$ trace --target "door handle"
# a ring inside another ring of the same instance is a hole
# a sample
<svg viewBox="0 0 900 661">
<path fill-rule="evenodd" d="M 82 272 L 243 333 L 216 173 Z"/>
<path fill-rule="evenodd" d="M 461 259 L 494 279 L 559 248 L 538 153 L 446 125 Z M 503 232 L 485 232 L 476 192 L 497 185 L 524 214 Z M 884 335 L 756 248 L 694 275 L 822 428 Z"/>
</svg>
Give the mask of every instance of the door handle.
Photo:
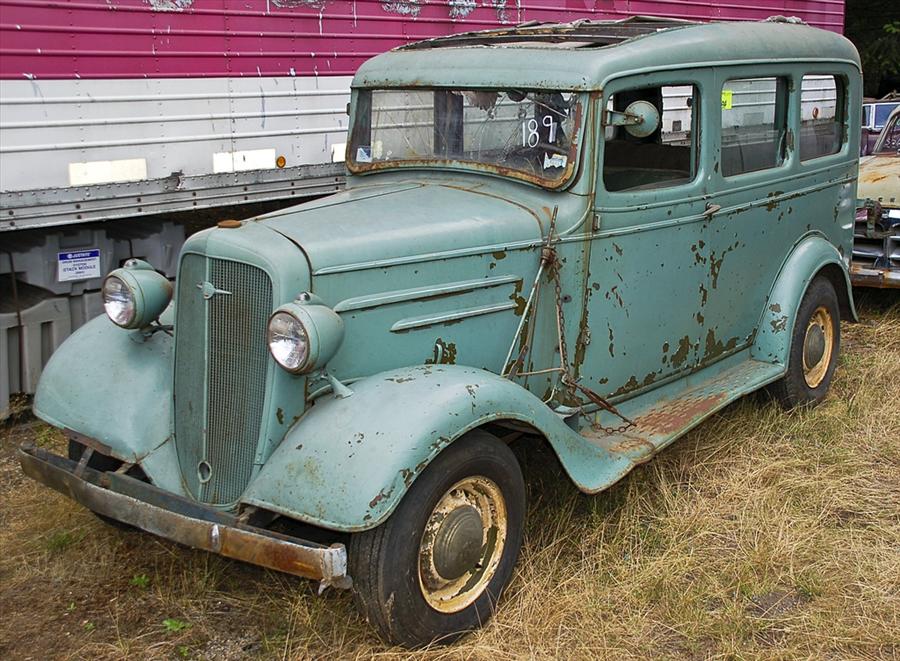
<svg viewBox="0 0 900 661">
<path fill-rule="evenodd" d="M 721 205 L 716 204 L 708 203 L 705 210 L 702 215 L 705 217 L 710 218 L 721 209 Z"/>
</svg>

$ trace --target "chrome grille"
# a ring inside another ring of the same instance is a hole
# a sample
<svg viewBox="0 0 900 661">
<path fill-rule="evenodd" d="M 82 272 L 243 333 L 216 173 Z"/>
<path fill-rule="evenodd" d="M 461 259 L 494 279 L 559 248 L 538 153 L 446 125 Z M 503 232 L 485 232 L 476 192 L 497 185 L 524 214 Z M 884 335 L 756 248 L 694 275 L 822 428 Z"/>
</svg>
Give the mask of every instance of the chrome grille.
<svg viewBox="0 0 900 661">
<path fill-rule="evenodd" d="M 258 445 L 265 398 L 265 384 L 268 360 L 265 339 L 265 329 L 272 303 L 272 285 L 266 273 L 257 267 L 243 263 L 188 254 L 182 263 L 176 324 L 176 441 L 185 481 L 193 493 L 204 502 L 226 504 L 236 501 L 249 482 Z M 208 281 L 218 292 L 205 301 L 196 284 Z M 197 468 L 204 460 L 211 468 L 208 481 L 202 482 Z"/>
</svg>

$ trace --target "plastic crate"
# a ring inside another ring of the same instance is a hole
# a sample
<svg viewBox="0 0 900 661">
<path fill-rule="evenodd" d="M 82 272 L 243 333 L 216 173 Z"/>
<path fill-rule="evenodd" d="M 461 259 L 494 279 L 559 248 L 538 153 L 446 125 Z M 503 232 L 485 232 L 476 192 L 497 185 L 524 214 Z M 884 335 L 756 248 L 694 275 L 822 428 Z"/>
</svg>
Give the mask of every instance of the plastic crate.
<svg viewBox="0 0 900 661">
<path fill-rule="evenodd" d="M 59 295 L 64 294 L 77 295 L 89 290 L 96 290 L 100 288 L 104 276 L 117 265 L 114 258 L 115 243 L 105 229 L 95 227 L 83 228 L 55 228 L 51 230 L 15 232 L 4 234 L 4 250 L 0 257 L 0 279 L 8 278 L 11 270 L 8 252 L 12 252 L 16 279 Z M 89 250 L 98 249 L 100 254 L 99 276 L 85 280 L 59 281 L 57 257 L 59 253 Z"/>
<path fill-rule="evenodd" d="M 114 241 L 114 268 L 122 265 L 127 259 L 138 258 L 146 261 L 169 278 L 175 278 L 181 248 L 185 240 L 185 226 L 172 222 L 162 222 L 141 220 L 110 226 L 109 235 Z"/>
<path fill-rule="evenodd" d="M 87 292 L 78 296 L 73 296 L 68 299 L 71 323 L 71 331 L 73 332 L 95 317 L 104 313 L 101 291 Z"/>
<path fill-rule="evenodd" d="M 10 295 L 11 288 L 8 284 L 0 290 L 0 419 L 4 419 L 10 414 L 10 396 L 14 393 L 33 393 L 43 369 L 53 352 L 71 334 L 71 315 L 68 298 L 55 296 L 50 292 L 22 283 L 17 283 L 17 297 Z M 21 310 L 21 327 L 15 309 L 16 297 Z"/>
</svg>

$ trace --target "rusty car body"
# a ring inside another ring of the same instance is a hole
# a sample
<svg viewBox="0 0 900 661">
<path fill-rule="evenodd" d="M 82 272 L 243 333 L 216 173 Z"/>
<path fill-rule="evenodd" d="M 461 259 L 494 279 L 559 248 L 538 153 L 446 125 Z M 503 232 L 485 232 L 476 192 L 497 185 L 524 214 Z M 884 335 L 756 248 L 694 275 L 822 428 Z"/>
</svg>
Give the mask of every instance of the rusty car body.
<svg viewBox="0 0 900 661">
<path fill-rule="evenodd" d="M 860 159 L 858 192 L 859 202 L 854 237 L 853 257 L 851 265 L 851 278 L 854 285 L 883 288 L 900 288 L 900 108 L 895 108 L 887 121 L 871 154 Z"/>
<path fill-rule="evenodd" d="M 785 405 L 813 404 L 825 396 L 839 349 L 838 317 L 855 317 L 848 272 L 855 209 L 860 115 L 860 67 L 854 46 L 838 35 L 782 19 L 756 23 L 700 24 L 642 17 L 624 21 L 529 25 L 422 41 L 375 57 L 360 68 L 353 83 L 346 191 L 246 221 L 224 221 L 189 238 L 183 249 L 173 298 L 148 264 L 135 259 L 109 275 L 103 288 L 108 315 L 81 328 L 51 357 L 36 394 L 34 413 L 73 438 L 69 459 L 27 446 L 19 454 L 25 472 L 103 515 L 193 546 L 342 587 L 351 585 L 365 614 L 386 639 L 409 645 L 451 640 L 487 620 L 512 573 L 521 540 L 525 491 L 510 441 L 548 442 L 576 487 L 597 494 L 729 402 L 767 385 Z M 276 518 L 335 534 L 337 543 L 323 545 L 271 530 Z"/>
</svg>

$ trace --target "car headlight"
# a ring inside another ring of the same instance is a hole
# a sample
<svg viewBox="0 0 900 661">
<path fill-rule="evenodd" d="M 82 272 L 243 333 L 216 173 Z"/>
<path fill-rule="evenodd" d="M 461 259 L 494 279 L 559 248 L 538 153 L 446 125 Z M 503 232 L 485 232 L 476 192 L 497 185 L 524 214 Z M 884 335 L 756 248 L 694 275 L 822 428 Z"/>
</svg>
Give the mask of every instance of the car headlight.
<svg viewBox="0 0 900 661">
<path fill-rule="evenodd" d="M 116 324 L 123 327 L 128 327 L 135 317 L 135 303 L 133 293 L 123 281 L 118 277 L 111 275 L 104 280 L 102 287 L 102 297 L 105 310 L 110 319 Z"/>
<path fill-rule="evenodd" d="M 142 260 L 132 259 L 126 262 L 124 266 L 111 272 L 104 280 L 102 287 L 102 297 L 105 311 L 112 322 L 123 328 L 136 329 L 148 326 L 159 317 L 168 305 L 172 297 L 172 285 L 167 278 L 154 270 L 151 265 Z"/>
<path fill-rule="evenodd" d="M 291 314 L 285 311 L 276 311 L 270 319 L 268 326 L 268 341 L 269 349 L 276 362 L 286 370 L 294 372 L 299 371 L 306 363 L 309 353 L 309 344 L 307 335 L 301 322 Z"/>
<path fill-rule="evenodd" d="M 270 317 L 267 329 L 267 344 L 273 358 L 284 369 L 293 373 L 307 373 L 324 366 L 335 354 L 343 339 L 344 327 L 341 317 L 311 294 L 302 294 L 296 301 L 279 307 Z"/>
</svg>

